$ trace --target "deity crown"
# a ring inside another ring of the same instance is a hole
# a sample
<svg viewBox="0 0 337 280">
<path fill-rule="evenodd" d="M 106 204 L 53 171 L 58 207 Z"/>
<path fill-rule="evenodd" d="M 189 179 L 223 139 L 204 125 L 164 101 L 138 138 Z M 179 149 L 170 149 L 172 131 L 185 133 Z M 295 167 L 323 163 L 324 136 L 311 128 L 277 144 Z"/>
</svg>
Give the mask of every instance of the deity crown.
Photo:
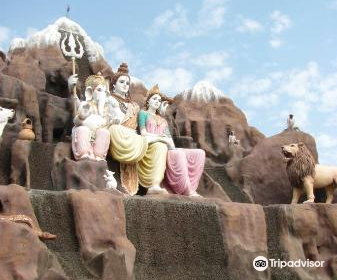
<svg viewBox="0 0 337 280">
<path fill-rule="evenodd" d="M 128 64 L 124 62 L 122 63 L 121 63 L 117 71 L 114 75 L 112 80 L 112 84 L 116 84 L 117 81 L 120 76 L 125 76 L 129 77 L 130 80 L 130 77 L 128 73 L 129 73 Z"/>
<path fill-rule="evenodd" d="M 85 83 L 85 87 L 92 87 L 90 88 L 95 89 L 98 85 L 103 84 L 108 85 L 107 81 L 106 80 L 99 71 L 96 75 L 91 75 L 86 79 Z"/>
<path fill-rule="evenodd" d="M 148 95 L 152 95 L 157 94 L 161 95 L 161 94 L 158 84 L 154 85 L 148 92 Z"/>
<path fill-rule="evenodd" d="M 159 94 L 161 97 L 163 102 L 164 101 L 168 101 L 170 105 L 171 104 L 172 104 L 174 100 L 166 95 L 160 92 L 160 90 L 158 84 L 154 85 L 149 91 L 148 89 L 147 96 L 148 99 L 155 94 Z"/>
</svg>

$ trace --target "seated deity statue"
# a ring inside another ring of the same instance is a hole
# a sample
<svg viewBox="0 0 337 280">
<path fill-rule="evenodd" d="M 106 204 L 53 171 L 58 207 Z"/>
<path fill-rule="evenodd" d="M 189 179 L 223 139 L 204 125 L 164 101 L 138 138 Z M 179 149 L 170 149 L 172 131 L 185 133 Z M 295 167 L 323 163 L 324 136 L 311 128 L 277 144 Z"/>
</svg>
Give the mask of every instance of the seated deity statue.
<svg viewBox="0 0 337 280">
<path fill-rule="evenodd" d="M 107 128 L 109 124 L 109 119 L 108 108 L 106 104 L 107 96 L 109 89 L 108 83 L 102 75 L 98 74 L 99 75 L 92 75 L 88 77 L 85 83 L 85 101 L 80 101 L 76 95 L 75 97 L 77 114 L 74 119 L 74 127 L 72 131 L 72 148 L 74 156 L 76 160 L 89 159 L 98 161 L 105 160 L 108 151 L 110 140 L 109 132 Z M 77 77 L 71 76 L 69 80 L 70 87 L 77 83 Z"/>
<path fill-rule="evenodd" d="M 287 121 L 287 128 L 291 130 L 292 129 L 294 129 L 294 126 L 295 122 L 292 114 L 289 114 Z"/>
<path fill-rule="evenodd" d="M 287 129 L 290 130 L 295 130 L 299 131 L 299 128 L 295 126 L 295 121 L 294 116 L 293 114 L 289 114 L 287 121 Z"/>
<path fill-rule="evenodd" d="M 240 140 L 237 139 L 234 133 L 234 131 L 231 131 L 229 135 L 228 140 L 229 145 L 234 144 L 238 145 L 240 144 Z"/>
<path fill-rule="evenodd" d="M 137 134 L 137 122 L 139 107 L 137 103 L 132 101 L 129 95 L 130 79 L 128 72 L 128 67 L 126 63 L 122 63 L 112 79 L 112 92 L 107 101 L 109 109 L 110 127 L 109 126 L 110 138 L 110 152 L 113 158 L 120 163 L 121 179 L 122 189 L 127 190 L 127 194 L 132 195 L 136 194 L 138 190 L 138 183 L 137 164 L 144 155 L 148 145 L 146 139 L 142 136 Z"/>
<path fill-rule="evenodd" d="M 188 149 L 176 148 L 170 133 L 168 124 L 166 120 L 163 116 L 166 108 L 173 100 L 161 93 L 157 85 L 149 91 L 144 109 L 139 112 L 138 123 L 141 134 L 147 139 L 148 147 L 144 156 L 138 163 L 138 171 L 139 181 L 142 186 L 148 189 L 148 194 L 161 193 L 167 193 L 166 189 L 161 186 L 164 186 L 174 193 L 191 196 L 198 196 L 196 190 L 202 174 L 205 161 L 205 152 L 200 149 Z"/>
</svg>

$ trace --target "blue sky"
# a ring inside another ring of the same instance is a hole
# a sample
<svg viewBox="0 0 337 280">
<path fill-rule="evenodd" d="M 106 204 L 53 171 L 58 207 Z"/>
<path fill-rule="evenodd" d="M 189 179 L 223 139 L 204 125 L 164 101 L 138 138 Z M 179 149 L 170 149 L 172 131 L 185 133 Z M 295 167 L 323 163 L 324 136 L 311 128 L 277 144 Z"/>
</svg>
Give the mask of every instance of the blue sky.
<svg viewBox="0 0 337 280">
<path fill-rule="evenodd" d="M 320 162 L 326 164 L 337 164 L 337 0 L 285 0 L 275 1 L 211 0 L 189 1 L 112 1 L 56 1 L 58 2 L 30 0 L 21 2 L 3 1 L 0 22 L 0 48 L 7 50 L 11 39 L 15 37 L 27 37 L 30 33 L 44 28 L 64 15 L 68 2 L 71 8 L 70 18 L 80 24 L 92 38 L 103 46 L 106 58 L 114 70 L 122 60 L 129 63 L 131 74 L 143 80 L 148 88 L 156 83 L 169 94 L 174 95 L 202 80 L 208 80 L 225 93 L 247 116 L 249 123 L 268 136 L 278 133 L 285 127 L 286 118 L 289 113 L 293 113 L 299 127 L 315 137 L 318 146 Z"/>
</svg>

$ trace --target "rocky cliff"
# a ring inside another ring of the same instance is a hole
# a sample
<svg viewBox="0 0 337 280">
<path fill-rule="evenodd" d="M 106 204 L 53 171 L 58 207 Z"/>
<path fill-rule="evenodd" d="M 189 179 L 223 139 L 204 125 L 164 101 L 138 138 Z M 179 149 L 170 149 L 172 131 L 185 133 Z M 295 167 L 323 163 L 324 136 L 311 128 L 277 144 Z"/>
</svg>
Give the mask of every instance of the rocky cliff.
<svg viewBox="0 0 337 280">
<path fill-rule="evenodd" d="M 305 143 L 317 159 L 315 140 L 307 133 L 288 130 L 267 138 L 256 128 L 250 126 L 244 114 L 223 92 L 206 82 L 199 82 L 191 89 L 176 95 L 174 104 L 169 108 L 167 118 L 177 147 L 197 147 L 206 150 L 207 161 L 198 191 L 204 198 L 192 198 L 175 195 L 122 197 L 115 192 L 105 190 L 104 172 L 107 168 L 119 172 L 119 165 L 108 156 L 107 162 L 73 161 L 69 139 L 72 126 L 72 99 L 67 90 L 67 79 L 72 72 L 70 60 L 61 52 L 60 45 L 69 30 L 73 32 L 84 47 L 84 55 L 75 62 L 80 79 L 79 93 L 86 77 L 99 71 L 110 77 L 113 71 L 104 58 L 102 50 L 79 25 L 62 17 L 53 24 L 25 40 L 15 40 L 7 54 L 0 52 L 0 106 L 17 110 L 15 116 L 5 127 L 0 146 L 0 236 L 3 241 L 0 250 L 0 279 L 213 279 L 334 279 L 336 275 L 337 239 L 335 205 L 287 205 L 291 199 L 291 191 L 280 149 L 282 145 L 300 141 Z M 297 260 L 325 261 L 324 268 L 269 268 L 263 272 L 256 271 L 251 264 L 258 255 L 286 261 Z M 25 214 L 33 220 L 35 226 L 58 236 L 55 240 L 41 241 L 26 224 L 10 222 L 1 218 L 14 214 Z M 27 116 L 32 120 L 36 137 L 35 141 L 17 140 L 21 123 Z M 147 91 L 145 84 L 133 77 L 129 94 L 142 107 Z M 228 134 L 233 130 L 241 145 L 228 145 Z"/>
</svg>

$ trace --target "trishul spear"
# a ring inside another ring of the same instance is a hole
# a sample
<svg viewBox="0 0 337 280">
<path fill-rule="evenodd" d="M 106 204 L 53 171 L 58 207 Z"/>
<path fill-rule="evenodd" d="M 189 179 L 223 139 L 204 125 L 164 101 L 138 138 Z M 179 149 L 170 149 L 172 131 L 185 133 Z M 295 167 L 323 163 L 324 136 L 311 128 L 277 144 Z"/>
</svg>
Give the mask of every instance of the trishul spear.
<svg viewBox="0 0 337 280">
<path fill-rule="evenodd" d="M 75 58 L 79 59 L 83 56 L 84 52 L 84 51 L 83 47 L 78 38 L 78 35 L 75 35 L 71 32 L 65 32 L 66 34 L 61 43 L 61 49 L 63 53 L 66 57 L 71 57 L 72 61 L 72 73 L 74 76 L 75 72 Z M 73 89 L 74 101 L 74 112 L 75 116 L 77 112 L 76 104 L 76 100 L 77 96 L 76 91 L 76 84 Z M 68 45 L 67 47 L 65 43 L 67 39 L 67 37 L 68 39 Z M 80 51 L 76 52 L 76 47 Z"/>
</svg>

